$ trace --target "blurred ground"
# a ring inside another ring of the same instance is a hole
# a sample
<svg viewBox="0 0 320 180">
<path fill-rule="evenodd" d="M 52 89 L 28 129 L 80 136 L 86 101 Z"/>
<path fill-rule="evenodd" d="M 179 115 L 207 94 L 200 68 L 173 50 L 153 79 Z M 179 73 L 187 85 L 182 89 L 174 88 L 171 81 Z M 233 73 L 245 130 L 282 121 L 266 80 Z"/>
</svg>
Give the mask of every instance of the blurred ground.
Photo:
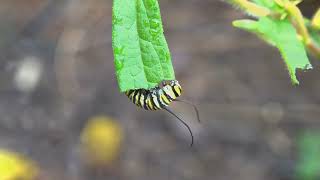
<svg viewBox="0 0 320 180">
<path fill-rule="evenodd" d="M 27 1 L 15 0 L 1 0 L 0 8 L 0 147 L 20 152 L 37 161 L 45 173 L 47 179 L 73 179 L 77 180 L 100 179 L 162 180 L 167 179 L 264 180 L 280 180 L 293 179 L 293 174 L 296 163 L 296 139 L 302 131 L 310 129 L 319 130 L 319 85 L 316 59 L 312 62 L 316 68 L 309 72 L 299 73 L 300 86 L 292 87 L 287 71 L 278 52 L 253 36 L 230 26 L 233 19 L 246 17 L 222 1 L 215 0 L 160 0 L 165 32 L 171 52 L 177 77 L 184 89 L 183 97 L 198 104 L 203 124 L 197 124 L 193 110 L 187 105 L 176 103 L 172 105 L 171 109 L 188 121 L 195 135 L 195 145 L 192 149 L 188 147 L 190 140 L 186 130 L 171 116 L 165 112 L 147 112 L 130 103 L 124 95 L 119 93 L 113 69 L 113 59 L 111 45 L 111 0 L 31 0 Z M 78 152 L 80 132 L 89 117 L 100 114 L 110 116 L 119 121 L 125 132 L 124 142 L 119 162 L 109 171 L 101 174 L 86 169 L 82 164 Z M 303 9 L 309 14 L 308 6 Z"/>
</svg>

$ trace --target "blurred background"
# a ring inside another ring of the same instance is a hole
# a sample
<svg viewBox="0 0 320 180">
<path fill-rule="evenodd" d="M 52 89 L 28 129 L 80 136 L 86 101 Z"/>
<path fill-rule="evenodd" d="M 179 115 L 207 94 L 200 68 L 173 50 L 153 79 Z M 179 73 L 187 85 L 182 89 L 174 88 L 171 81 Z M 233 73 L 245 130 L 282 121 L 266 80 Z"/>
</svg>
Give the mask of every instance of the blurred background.
<svg viewBox="0 0 320 180">
<path fill-rule="evenodd" d="M 159 0 L 164 26 L 165 33 L 171 52 L 176 75 L 184 90 L 182 98 L 190 100 L 198 106 L 202 122 L 198 123 L 192 107 L 176 102 L 169 107 L 187 122 L 192 128 L 195 138 L 194 147 L 189 148 L 190 138 L 187 130 L 173 117 L 165 111 L 150 112 L 140 109 L 130 102 L 127 97 L 119 92 L 114 72 L 111 38 L 111 20 L 112 0 L 0 0 L 0 148 L 21 154 L 36 163 L 40 173 L 38 179 L 67 180 L 117 179 L 144 180 L 214 179 L 219 180 L 284 180 L 295 179 L 298 169 L 309 169 L 302 152 L 320 152 L 318 147 L 311 146 L 318 143 L 320 136 L 315 135 L 319 130 L 320 75 L 317 60 L 311 59 L 315 69 L 308 72 L 298 72 L 300 86 L 292 86 L 285 65 L 276 49 L 267 45 L 256 37 L 250 34 L 232 27 L 232 20 L 244 18 L 243 14 L 221 0 Z M 319 5 L 317 1 L 308 1 L 302 4 L 303 13 L 310 16 Z"/>
</svg>

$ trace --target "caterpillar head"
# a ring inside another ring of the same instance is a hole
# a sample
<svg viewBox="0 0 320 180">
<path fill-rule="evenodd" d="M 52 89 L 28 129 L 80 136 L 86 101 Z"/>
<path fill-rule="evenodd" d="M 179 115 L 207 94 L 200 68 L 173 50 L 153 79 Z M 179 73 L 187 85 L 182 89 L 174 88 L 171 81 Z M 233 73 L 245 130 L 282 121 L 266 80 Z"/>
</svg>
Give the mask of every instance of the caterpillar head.
<svg viewBox="0 0 320 180">
<path fill-rule="evenodd" d="M 164 80 L 166 81 L 162 81 L 162 89 L 166 91 L 164 92 L 170 93 L 168 92 L 172 92 L 173 93 L 175 98 L 172 99 L 175 99 L 181 95 L 182 93 L 182 88 L 178 81 L 176 80 Z"/>
</svg>

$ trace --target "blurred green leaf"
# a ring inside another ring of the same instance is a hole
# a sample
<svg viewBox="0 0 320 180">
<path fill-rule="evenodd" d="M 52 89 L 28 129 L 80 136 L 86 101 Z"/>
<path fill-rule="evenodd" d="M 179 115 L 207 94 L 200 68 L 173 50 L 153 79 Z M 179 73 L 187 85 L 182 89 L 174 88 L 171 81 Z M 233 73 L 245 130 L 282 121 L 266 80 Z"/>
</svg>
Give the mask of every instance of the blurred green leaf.
<svg viewBox="0 0 320 180">
<path fill-rule="evenodd" d="M 315 41 L 318 46 L 320 45 L 320 32 L 316 30 L 312 29 L 307 30 L 309 31 L 310 35 L 314 41 Z"/>
<path fill-rule="evenodd" d="M 157 0 L 137 0 L 133 1 L 129 0 L 113 0 L 113 23 L 112 40 L 114 56 L 114 60 L 119 87 L 121 92 L 131 89 L 137 89 L 141 88 L 148 89 L 154 87 L 163 80 L 175 79 L 175 77 L 170 54 L 167 43 L 164 36 L 159 6 Z"/>
<path fill-rule="evenodd" d="M 241 20 L 236 20 L 232 22 L 233 26 L 247 31 L 252 32 L 258 32 L 257 21 L 248 19 L 243 19 Z"/>
<path fill-rule="evenodd" d="M 291 79 L 294 84 L 300 84 L 296 77 L 295 72 L 296 74 L 296 69 L 300 69 L 304 70 L 311 69 L 312 67 L 307 56 L 306 51 L 302 42 L 298 39 L 298 35 L 295 29 L 288 19 L 281 20 L 273 19 L 267 17 L 263 17 L 258 21 L 258 25 L 260 33 L 265 37 L 275 43 L 277 48 L 279 49 L 282 56 L 287 66 Z"/>
<path fill-rule="evenodd" d="M 306 51 L 302 42 L 298 39 L 298 35 L 295 29 L 288 19 L 279 20 L 277 19 L 272 19 L 268 17 L 261 17 L 257 22 L 251 21 L 245 20 L 247 21 L 237 21 L 233 23 L 236 27 L 239 27 L 248 31 L 256 34 L 270 44 L 276 46 L 279 50 L 287 66 L 293 84 L 300 84 L 296 77 L 296 70 L 299 69 L 305 70 L 313 68 L 312 67 L 307 56 Z"/>
<path fill-rule="evenodd" d="M 319 179 L 320 177 L 320 140 L 319 142 L 320 137 L 320 133 L 318 132 L 306 132 L 300 136 L 298 140 L 299 156 L 299 160 L 297 165 L 296 172 L 297 179 L 302 180 L 312 180 Z"/>
<path fill-rule="evenodd" d="M 246 19 L 242 19 L 244 20 L 239 20 L 233 21 L 233 26 L 234 26 L 238 28 L 242 29 L 255 34 L 262 39 L 268 43 L 273 46 L 276 46 L 276 43 L 271 39 L 267 37 L 263 36 L 263 34 L 260 34 L 259 28 L 258 24 L 259 25 L 257 21 Z"/>
</svg>

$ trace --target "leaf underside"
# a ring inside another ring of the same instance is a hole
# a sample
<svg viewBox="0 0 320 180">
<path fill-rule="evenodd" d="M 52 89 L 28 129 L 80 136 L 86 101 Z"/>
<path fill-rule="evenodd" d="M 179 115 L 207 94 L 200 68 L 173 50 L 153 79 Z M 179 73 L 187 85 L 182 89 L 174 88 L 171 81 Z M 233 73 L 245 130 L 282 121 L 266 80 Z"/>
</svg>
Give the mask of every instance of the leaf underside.
<svg viewBox="0 0 320 180">
<path fill-rule="evenodd" d="M 112 41 L 116 74 L 120 90 L 122 92 L 132 89 L 149 89 L 154 87 L 159 84 L 162 80 L 168 80 L 175 79 L 175 77 L 168 46 L 164 35 L 163 30 L 159 6 L 157 0 L 113 0 L 113 20 Z"/>
</svg>

